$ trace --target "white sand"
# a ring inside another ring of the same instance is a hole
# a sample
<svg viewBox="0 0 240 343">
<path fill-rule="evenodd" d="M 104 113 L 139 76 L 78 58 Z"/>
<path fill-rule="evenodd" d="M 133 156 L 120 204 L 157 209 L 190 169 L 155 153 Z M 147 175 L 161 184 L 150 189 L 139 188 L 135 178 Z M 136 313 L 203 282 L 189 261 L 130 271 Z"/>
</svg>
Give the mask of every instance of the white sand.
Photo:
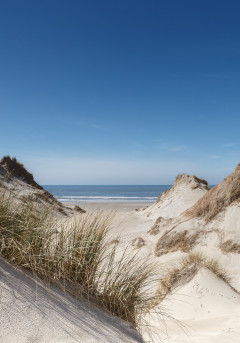
<svg viewBox="0 0 240 343">
<path fill-rule="evenodd" d="M 44 286 L 42 282 L 38 282 L 22 271 L 17 270 L 1 258 L 0 259 L 0 341 L 2 343 L 63 343 L 84 342 L 92 343 L 94 342 L 111 343 L 142 342 L 135 329 L 129 324 L 100 310 L 93 306 L 90 306 L 73 298 L 54 288 L 50 290 Z"/>
<path fill-rule="evenodd" d="M 137 209 L 141 209 L 141 208 L 150 206 L 154 203 L 146 202 L 119 202 L 116 201 L 112 202 L 63 202 L 63 205 L 71 207 L 73 207 L 76 205 L 80 206 L 83 209 L 87 211 L 98 210 L 108 212 L 127 212 L 134 211 Z"/>
<path fill-rule="evenodd" d="M 187 231 L 190 236 L 199 231 L 199 237 L 193 247 L 193 251 L 202 252 L 209 258 L 213 258 L 221 264 L 232 277 L 232 285 L 240 291 L 240 255 L 232 253 L 225 254 L 221 251 L 220 243 L 230 238 L 237 244 L 240 240 L 240 203 L 233 203 L 209 223 L 197 218 L 187 220 L 184 216 L 185 211 L 192 206 L 205 194 L 207 190 L 193 185 L 193 181 L 190 177 L 190 182 L 186 180 L 177 184 L 167 193 L 162 196 L 159 202 L 150 206 L 146 209 L 141 211 L 134 211 L 130 208 L 128 212 L 119 210 L 115 217 L 115 229 L 114 233 L 120 235 L 120 242 L 119 251 L 123 251 L 128 246 L 130 250 L 139 252 L 139 256 L 155 262 L 158 267 L 159 277 L 163 276 L 170 269 L 177 265 L 183 256 L 188 255 L 180 250 L 156 258 L 154 251 L 156 243 L 163 234 L 170 230 L 178 232 Z M 166 312 L 166 316 L 160 317 L 153 314 L 159 308 L 154 308 L 150 317 L 146 317 L 155 334 L 150 337 L 146 331 L 144 338 L 150 342 L 203 343 L 201 342 L 216 343 L 240 342 L 240 295 L 225 282 L 203 268 L 190 282 L 173 291 L 159 306 L 160 311 Z M 159 233 L 152 235 L 147 232 L 155 223 L 156 219 L 160 216 L 164 218 L 159 226 Z M 132 240 L 140 236 L 144 241 L 144 245 L 138 249 L 131 245 Z M 153 285 L 153 292 L 157 286 Z M 173 316 L 174 320 L 167 316 Z"/>
<path fill-rule="evenodd" d="M 159 326 L 159 319 L 152 313 L 151 323 L 156 326 L 156 332 L 158 332 L 160 326 L 162 330 L 161 339 L 169 339 L 169 343 L 178 342 L 184 343 L 221 342 L 240 342 L 240 295 L 235 292 L 224 282 L 206 269 L 201 269 L 197 275 L 187 284 L 179 288 L 170 295 L 162 302 L 161 306 L 165 308 L 168 315 L 173 316 L 174 319 L 169 319 L 165 316 L 165 327 L 161 323 Z M 154 342 L 160 342 L 155 338 Z"/>
</svg>

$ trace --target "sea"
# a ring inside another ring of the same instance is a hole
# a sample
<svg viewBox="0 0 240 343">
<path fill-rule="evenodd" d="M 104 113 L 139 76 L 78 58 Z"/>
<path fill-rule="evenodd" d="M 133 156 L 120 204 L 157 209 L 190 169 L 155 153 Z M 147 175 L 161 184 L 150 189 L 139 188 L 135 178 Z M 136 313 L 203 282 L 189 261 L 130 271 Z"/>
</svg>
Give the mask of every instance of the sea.
<svg viewBox="0 0 240 343">
<path fill-rule="evenodd" d="M 53 195 L 56 199 L 62 202 L 148 202 L 150 203 L 155 202 L 161 193 L 169 189 L 172 185 L 104 185 L 43 185 L 43 187 Z"/>
</svg>

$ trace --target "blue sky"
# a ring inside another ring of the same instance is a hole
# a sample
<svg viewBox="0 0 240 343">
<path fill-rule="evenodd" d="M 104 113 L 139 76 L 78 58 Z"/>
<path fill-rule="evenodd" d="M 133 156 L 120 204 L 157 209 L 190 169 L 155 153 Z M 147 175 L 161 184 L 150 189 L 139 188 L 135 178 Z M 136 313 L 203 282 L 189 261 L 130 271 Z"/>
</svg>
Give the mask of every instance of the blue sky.
<svg viewBox="0 0 240 343">
<path fill-rule="evenodd" d="M 240 23 L 239 19 L 240 1 L 194 1 L 190 0 L 148 1 L 134 0 L 42 1 L 1 1 L 0 8 L 0 116 L 1 122 L 0 155 L 9 154 L 16 157 L 25 164 L 41 184 L 171 184 L 178 173 L 185 172 L 206 178 L 212 184 L 219 182 L 240 162 Z"/>
</svg>

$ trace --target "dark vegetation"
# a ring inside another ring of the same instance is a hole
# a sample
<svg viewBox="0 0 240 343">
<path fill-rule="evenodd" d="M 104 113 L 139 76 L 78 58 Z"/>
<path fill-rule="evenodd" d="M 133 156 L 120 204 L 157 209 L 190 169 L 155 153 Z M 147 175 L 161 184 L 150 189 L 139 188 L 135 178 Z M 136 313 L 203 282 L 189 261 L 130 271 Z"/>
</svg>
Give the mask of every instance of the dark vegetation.
<svg viewBox="0 0 240 343">
<path fill-rule="evenodd" d="M 86 213 L 86 210 L 83 209 L 77 205 L 74 206 L 74 211 L 81 213 Z"/>
<path fill-rule="evenodd" d="M 56 200 L 52 194 L 47 191 L 35 181 L 33 175 L 27 170 L 25 166 L 21 163 L 14 157 L 12 158 L 8 155 L 3 157 L 0 161 L 0 166 L 2 166 L 7 172 L 7 178 L 15 177 L 42 192 L 36 192 L 31 196 L 33 201 L 34 199 L 39 200 L 41 200 L 40 199 L 52 205 L 57 205 L 57 208 L 59 212 L 65 213 L 62 207 L 63 207 L 62 203 Z"/>
<path fill-rule="evenodd" d="M 229 240 L 220 243 L 219 246 L 221 250 L 224 254 L 231 253 L 240 254 L 240 244 L 229 239 Z"/>
<path fill-rule="evenodd" d="M 7 156 L 5 156 L 0 160 L 0 164 L 8 171 L 9 175 L 10 176 L 14 176 L 20 179 L 30 185 L 38 189 L 43 189 L 34 179 L 32 174 L 29 172 L 27 170 L 23 164 L 18 161 L 15 157 L 11 158 L 8 154 Z"/>
</svg>

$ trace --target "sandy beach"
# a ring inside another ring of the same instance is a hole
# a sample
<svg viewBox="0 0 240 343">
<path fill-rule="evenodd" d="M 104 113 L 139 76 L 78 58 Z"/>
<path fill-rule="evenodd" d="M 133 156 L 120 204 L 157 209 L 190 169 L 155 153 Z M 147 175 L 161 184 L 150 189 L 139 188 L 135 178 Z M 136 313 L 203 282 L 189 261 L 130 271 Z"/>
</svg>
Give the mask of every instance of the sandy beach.
<svg viewBox="0 0 240 343">
<path fill-rule="evenodd" d="M 87 211 L 97 210 L 109 212 L 129 212 L 145 208 L 152 205 L 154 203 L 146 202 L 62 202 L 63 205 L 73 208 L 76 205 Z"/>
</svg>

